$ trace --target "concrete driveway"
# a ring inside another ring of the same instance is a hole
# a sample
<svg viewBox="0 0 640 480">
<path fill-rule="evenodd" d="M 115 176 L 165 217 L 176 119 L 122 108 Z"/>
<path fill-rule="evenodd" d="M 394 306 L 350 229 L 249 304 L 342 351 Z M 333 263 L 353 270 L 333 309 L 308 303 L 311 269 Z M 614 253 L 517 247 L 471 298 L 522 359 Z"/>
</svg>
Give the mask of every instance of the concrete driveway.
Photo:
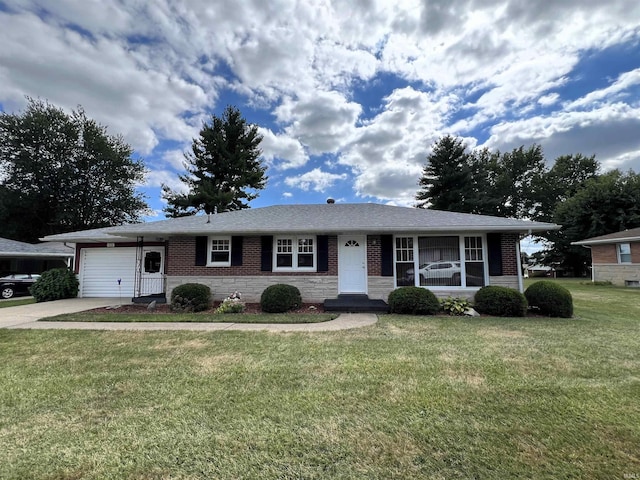
<svg viewBox="0 0 640 480">
<path fill-rule="evenodd" d="M 237 330 L 284 332 L 313 332 L 342 330 L 362 327 L 375 324 L 378 316 L 369 313 L 357 314 L 342 313 L 335 319 L 327 322 L 303 324 L 255 324 L 218 322 L 214 323 L 148 322 L 129 323 L 125 322 L 56 322 L 38 321 L 39 319 L 66 313 L 73 313 L 118 304 L 118 300 L 111 298 L 74 298 L 12 307 L 0 308 L 0 328 L 19 329 L 71 329 L 94 330 L 181 330 L 204 331 Z"/>
<path fill-rule="evenodd" d="M 116 304 L 118 303 L 118 299 L 108 298 L 74 298 L 55 301 L 30 304 L 11 307 L 0 308 L 0 328 L 9 328 L 32 323 L 42 318 L 53 316 L 65 313 L 73 313 Z"/>
</svg>

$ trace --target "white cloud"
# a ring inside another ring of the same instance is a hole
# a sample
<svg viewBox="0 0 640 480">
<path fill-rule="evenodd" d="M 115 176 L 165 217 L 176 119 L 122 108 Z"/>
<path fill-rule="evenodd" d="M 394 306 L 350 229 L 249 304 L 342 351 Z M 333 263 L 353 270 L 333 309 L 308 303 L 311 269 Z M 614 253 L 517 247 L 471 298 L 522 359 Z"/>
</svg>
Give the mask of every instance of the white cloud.
<svg viewBox="0 0 640 480">
<path fill-rule="evenodd" d="M 547 2 L 542 9 L 539 3 L 522 0 L 356 0 L 349 2 L 277 0 L 272 2 L 192 0 L 186 3 L 161 0 L 146 4 L 106 0 L 99 2 L 17 0 L 8 2 L 0 15 L 0 103 L 6 111 L 25 107 L 24 95 L 44 98 L 68 110 L 82 104 L 88 115 L 109 127 L 109 133 L 122 133 L 152 169 L 151 184 L 158 185 L 174 170 L 182 171 L 180 145 L 188 145 L 210 114 L 220 108 L 227 92 L 270 115 L 262 126 L 264 159 L 276 170 L 310 168 L 311 172 L 292 178 L 308 189 L 328 188 L 345 176 L 312 168 L 328 159 L 353 172 L 355 189 L 361 197 L 409 203 L 431 143 L 443 134 L 465 135 L 474 147 L 478 128 L 489 128 L 488 146 L 504 148 L 534 142 L 542 143 L 548 155 L 561 151 L 595 153 L 608 165 L 634 166 L 640 146 L 632 131 L 638 126 L 639 69 L 621 73 L 611 84 L 566 104 L 559 92 L 570 87 L 574 69 L 585 55 L 624 42 L 639 41 L 640 3 L 625 0 Z M 380 87 L 378 74 L 396 79 L 392 92 Z M 540 107 L 554 112 L 542 117 L 532 117 Z"/>
<path fill-rule="evenodd" d="M 338 92 L 316 92 L 305 94 L 295 99 L 288 97 L 274 111 L 279 122 L 287 124 L 286 131 L 290 136 L 299 138 L 302 143 L 307 146 L 312 154 L 317 154 L 337 151 L 351 135 L 354 130 L 362 108 L 359 104 L 347 101 L 345 97 Z"/>
<path fill-rule="evenodd" d="M 260 146 L 263 152 L 263 156 L 268 164 L 279 170 L 283 170 L 302 167 L 307 163 L 308 157 L 302 145 L 298 140 L 287 135 L 275 134 L 270 129 L 259 128 L 259 132 L 264 136 Z"/>
<path fill-rule="evenodd" d="M 318 192 L 324 192 L 335 184 L 337 181 L 346 180 L 348 175 L 344 174 L 335 174 L 321 171 L 318 167 L 301 175 L 286 178 L 284 183 L 290 187 L 296 187 L 304 191 L 311 190 Z"/>
</svg>

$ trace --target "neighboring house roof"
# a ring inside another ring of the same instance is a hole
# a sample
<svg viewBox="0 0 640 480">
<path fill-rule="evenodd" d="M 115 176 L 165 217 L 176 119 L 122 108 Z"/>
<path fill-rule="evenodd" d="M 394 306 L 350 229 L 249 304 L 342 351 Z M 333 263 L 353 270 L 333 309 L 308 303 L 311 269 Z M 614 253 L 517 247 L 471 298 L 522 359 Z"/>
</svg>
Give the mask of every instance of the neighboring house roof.
<svg viewBox="0 0 640 480">
<path fill-rule="evenodd" d="M 444 211 L 364 203 L 360 204 L 330 204 L 284 205 L 247 209 L 206 216 L 200 215 L 101 229 L 96 234 L 104 239 L 105 234 L 125 238 L 146 237 L 165 238 L 169 236 L 180 235 L 312 233 L 320 234 L 327 233 L 386 232 L 390 233 L 413 232 L 499 232 L 529 233 L 558 229 L 556 224 Z M 87 241 L 95 234 L 85 231 L 44 237 L 48 241 L 67 241 L 76 242 Z M 108 241 L 118 241 L 110 237 Z"/>
<path fill-rule="evenodd" d="M 33 244 L 2 238 L 0 238 L 0 257 L 70 257 L 74 255 L 74 248 L 66 246 L 62 243 L 50 242 L 39 244 Z"/>
<path fill-rule="evenodd" d="M 62 234 L 50 235 L 40 239 L 46 242 L 50 242 L 87 243 L 122 242 L 130 242 L 133 240 L 128 237 L 120 237 L 115 234 L 115 229 L 121 229 L 123 226 L 117 226 L 113 227 L 107 227 L 71 232 Z"/>
<path fill-rule="evenodd" d="M 572 245 L 581 245 L 585 246 L 612 243 L 621 243 L 635 241 L 640 241 L 640 227 L 638 228 L 630 229 L 610 234 L 590 238 L 580 241 L 572 242 Z"/>
</svg>

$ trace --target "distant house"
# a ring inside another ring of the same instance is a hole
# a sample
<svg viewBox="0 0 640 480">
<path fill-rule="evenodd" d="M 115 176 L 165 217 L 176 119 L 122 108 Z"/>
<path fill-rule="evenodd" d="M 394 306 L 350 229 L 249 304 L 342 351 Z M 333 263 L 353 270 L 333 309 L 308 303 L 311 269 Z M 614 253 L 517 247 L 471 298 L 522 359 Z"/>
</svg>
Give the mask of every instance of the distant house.
<svg viewBox="0 0 640 480">
<path fill-rule="evenodd" d="M 72 261 L 75 251 L 73 247 L 66 246 L 62 243 L 51 243 L 31 244 L 3 238 L 0 238 L 0 277 L 6 275 L 18 273 L 23 274 L 38 274 L 49 269 L 68 266 L 72 266 Z"/>
<path fill-rule="evenodd" d="M 595 237 L 572 243 L 590 248 L 592 261 L 592 281 L 608 281 L 615 285 L 640 287 L 640 227 L 615 233 Z"/>
<path fill-rule="evenodd" d="M 298 286 L 305 302 L 320 302 L 343 295 L 357 295 L 384 300 L 394 288 L 405 285 L 425 286 L 441 296 L 471 297 L 482 285 L 503 285 L 522 290 L 519 242 L 522 235 L 559 228 L 552 224 L 478 215 L 373 204 L 284 205 L 227 212 L 209 216 L 194 216 L 49 236 L 44 240 L 76 243 L 76 269 L 80 282 L 80 296 L 169 296 L 173 288 L 185 282 L 197 282 L 209 285 L 218 300 L 238 290 L 246 301 L 257 301 L 266 287 L 277 282 Z"/>
</svg>

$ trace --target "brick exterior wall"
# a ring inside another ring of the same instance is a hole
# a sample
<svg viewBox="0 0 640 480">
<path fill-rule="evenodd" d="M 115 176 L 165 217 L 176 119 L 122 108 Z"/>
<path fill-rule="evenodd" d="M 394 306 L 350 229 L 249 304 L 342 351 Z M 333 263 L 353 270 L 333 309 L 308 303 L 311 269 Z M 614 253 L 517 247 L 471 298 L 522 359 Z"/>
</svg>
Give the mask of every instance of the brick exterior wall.
<svg viewBox="0 0 640 480">
<path fill-rule="evenodd" d="M 223 267 L 195 266 L 195 237 L 173 237 L 169 239 L 167 247 L 167 295 L 170 296 L 172 289 L 181 283 L 195 282 L 207 285 L 213 290 L 215 300 L 221 300 L 236 290 L 242 292 L 244 300 L 257 303 L 263 290 L 268 286 L 275 283 L 287 283 L 296 285 L 300 290 L 305 302 L 319 302 L 329 298 L 335 298 L 338 294 L 338 237 L 334 235 L 328 237 L 328 272 L 261 272 L 261 236 L 243 237 L 243 259 L 241 266 Z M 395 288 L 393 276 L 382 276 L 381 256 L 382 252 L 380 235 L 367 235 L 367 284 L 369 298 L 387 300 L 389 293 Z M 503 275 L 490 277 L 489 284 L 507 286 L 518 290 L 518 275 L 516 243 L 520 241 L 518 234 L 501 234 L 501 244 Z M 472 298 L 476 289 L 464 291 L 455 290 L 433 290 L 440 297 L 450 296 Z"/>
<path fill-rule="evenodd" d="M 593 280 L 610 282 L 615 285 L 625 286 L 627 282 L 640 282 L 640 242 L 630 242 L 631 256 L 631 263 L 620 264 L 618 261 L 617 249 L 616 244 L 591 245 L 592 266 L 593 272 L 592 271 Z"/>
<path fill-rule="evenodd" d="M 286 276 L 290 277 L 301 276 L 317 276 L 321 277 L 332 276 L 337 276 L 338 272 L 337 259 L 337 236 L 329 236 L 328 241 L 328 248 L 329 268 L 327 272 L 261 272 L 261 237 L 243 237 L 243 257 L 241 266 L 221 267 L 195 266 L 195 237 L 173 237 L 169 239 L 167 253 L 167 276 L 223 277 L 262 276 Z"/>
<path fill-rule="evenodd" d="M 618 262 L 617 253 L 615 244 L 606 244 L 604 245 L 595 245 L 591 246 L 591 250 L 592 264 L 617 264 Z"/>
<path fill-rule="evenodd" d="M 367 238 L 367 271 L 369 277 L 381 277 L 381 256 L 382 252 L 381 247 L 381 239 L 380 235 L 369 235 Z"/>
<path fill-rule="evenodd" d="M 516 244 L 521 240 L 518 234 L 502 234 L 501 237 L 502 264 L 503 268 L 503 276 L 517 276 L 519 274 L 518 269 Z M 497 285 L 493 281 L 489 281 L 491 285 Z M 514 288 L 518 289 L 517 282 Z M 497 278 L 496 276 L 491 278 Z"/>
</svg>

